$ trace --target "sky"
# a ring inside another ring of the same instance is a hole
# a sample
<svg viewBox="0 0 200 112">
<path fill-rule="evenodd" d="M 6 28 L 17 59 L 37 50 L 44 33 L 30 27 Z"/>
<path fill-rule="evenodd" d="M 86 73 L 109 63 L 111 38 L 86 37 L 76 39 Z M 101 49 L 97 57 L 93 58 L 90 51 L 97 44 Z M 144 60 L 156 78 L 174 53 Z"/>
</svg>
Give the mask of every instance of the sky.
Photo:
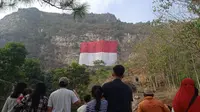
<svg viewBox="0 0 200 112">
<path fill-rule="evenodd" d="M 113 14 L 119 19 L 124 22 L 134 23 L 141 22 L 151 21 L 156 17 L 153 12 L 152 5 L 153 0 L 80 0 L 82 3 L 87 2 L 89 5 L 89 12 L 96 13 L 109 13 Z M 49 12 L 59 13 L 63 13 L 64 12 L 60 10 L 49 6 L 47 5 L 36 3 L 34 3 L 34 4 L 26 6 L 18 6 L 18 8 L 36 7 L 37 8 L 42 11 Z M 17 7 L 16 9 L 4 10 L 0 12 L 0 18 L 2 18 L 6 15 L 11 13 L 17 11 Z"/>
</svg>

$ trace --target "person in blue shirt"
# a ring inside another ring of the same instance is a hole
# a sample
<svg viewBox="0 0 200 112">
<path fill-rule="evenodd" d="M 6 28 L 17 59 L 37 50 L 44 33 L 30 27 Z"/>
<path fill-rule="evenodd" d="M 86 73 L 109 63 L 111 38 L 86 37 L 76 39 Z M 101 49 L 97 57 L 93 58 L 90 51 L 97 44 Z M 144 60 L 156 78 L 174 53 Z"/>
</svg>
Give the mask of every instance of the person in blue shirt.
<svg viewBox="0 0 200 112">
<path fill-rule="evenodd" d="M 107 112 L 107 109 L 108 103 L 103 97 L 103 90 L 101 86 L 95 85 L 97 86 L 93 86 L 92 91 L 92 95 L 94 99 L 95 100 L 93 100 L 88 103 L 86 108 L 86 112 Z"/>
</svg>

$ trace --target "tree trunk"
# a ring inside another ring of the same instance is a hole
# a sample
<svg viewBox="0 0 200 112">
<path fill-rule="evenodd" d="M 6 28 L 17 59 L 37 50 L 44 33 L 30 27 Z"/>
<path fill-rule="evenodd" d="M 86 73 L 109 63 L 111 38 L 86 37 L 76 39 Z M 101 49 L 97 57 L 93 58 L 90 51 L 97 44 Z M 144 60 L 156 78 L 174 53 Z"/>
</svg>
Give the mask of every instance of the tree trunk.
<svg viewBox="0 0 200 112">
<path fill-rule="evenodd" d="M 154 82 L 152 76 L 150 76 L 150 80 L 152 84 L 153 90 L 156 91 L 156 87 Z"/>
<path fill-rule="evenodd" d="M 167 79 L 168 85 L 171 89 L 171 85 L 168 74 L 166 77 Z"/>
<path fill-rule="evenodd" d="M 175 83 L 173 73 L 172 69 L 171 64 L 169 65 L 170 69 L 170 76 L 172 80 L 172 85 L 175 89 Z"/>
</svg>

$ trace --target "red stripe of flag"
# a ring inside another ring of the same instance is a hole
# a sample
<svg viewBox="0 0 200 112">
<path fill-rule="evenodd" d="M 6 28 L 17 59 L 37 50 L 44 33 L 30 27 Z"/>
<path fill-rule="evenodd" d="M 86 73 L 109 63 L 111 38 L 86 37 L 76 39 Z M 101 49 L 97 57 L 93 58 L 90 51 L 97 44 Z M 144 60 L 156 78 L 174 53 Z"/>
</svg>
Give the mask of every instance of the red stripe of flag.
<svg viewBox="0 0 200 112">
<path fill-rule="evenodd" d="M 91 53 L 104 52 L 113 53 L 117 53 L 117 48 L 118 44 L 117 41 L 109 41 L 99 40 L 101 41 L 86 42 L 82 42 L 80 46 L 80 52 L 83 53 Z"/>
</svg>

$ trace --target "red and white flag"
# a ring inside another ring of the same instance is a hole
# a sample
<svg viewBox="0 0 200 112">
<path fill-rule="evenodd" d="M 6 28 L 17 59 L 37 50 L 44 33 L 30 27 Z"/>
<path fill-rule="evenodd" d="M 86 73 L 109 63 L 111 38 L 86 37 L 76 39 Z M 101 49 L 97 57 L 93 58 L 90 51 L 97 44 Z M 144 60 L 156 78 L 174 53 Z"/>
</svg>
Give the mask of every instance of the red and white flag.
<svg viewBox="0 0 200 112">
<path fill-rule="evenodd" d="M 109 41 L 99 40 L 101 41 L 86 42 L 82 42 L 80 46 L 80 54 L 79 63 L 80 65 L 84 64 L 89 66 L 93 66 L 95 61 L 100 60 L 102 60 L 105 64 L 106 66 L 110 66 L 116 63 L 117 59 L 117 48 L 118 44 L 117 41 Z"/>
</svg>

